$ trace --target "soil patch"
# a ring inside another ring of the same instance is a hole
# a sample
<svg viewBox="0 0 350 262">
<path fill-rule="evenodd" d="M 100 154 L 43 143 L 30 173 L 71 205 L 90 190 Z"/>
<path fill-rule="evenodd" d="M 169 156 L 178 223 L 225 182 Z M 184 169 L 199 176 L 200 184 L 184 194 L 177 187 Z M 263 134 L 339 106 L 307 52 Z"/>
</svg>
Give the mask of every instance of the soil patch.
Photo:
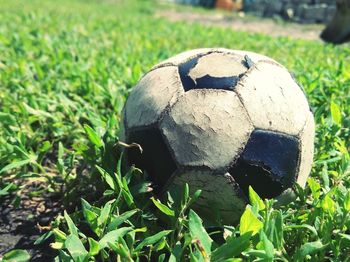
<svg viewBox="0 0 350 262">
<path fill-rule="evenodd" d="M 21 202 L 18 208 L 11 205 L 12 197 L 7 196 L 0 199 L 0 256 L 5 253 L 13 249 L 23 249 L 28 251 L 31 256 L 31 261 L 52 261 L 55 256 L 57 255 L 55 251 L 49 247 L 50 239 L 40 245 L 34 245 L 34 243 L 39 236 L 44 233 L 41 228 L 49 227 L 50 223 L 63 209 L 63 208 L 58 197 L 48 193 L 44 193 L 39 197 L 28 197 L 30 191 L 38 191 L 38 185 L 34 183 L 26 187 L 26 192 L 21 192 Z"/>
<path fill-rule="evenodd" d="M 186 11 L 172 10 L 160 10 L 157 14 L 158 17 L 162 17 L 172 21 L 184 21 L 192 23 L 194 22 L 209 26 L 218 26 L 231 29 L 230 30 L 256 33 L 260 33 L 272 36 L 285 37 L 296 39 L 312 40 L 321 41 L 319 36 L 325 25 L 314 24 L 306 25 L 294 23 L 290 23 L 282 21 L 278 22 L 274 19 L 253 17 L 251 16 L 241 17 L 237 14 L 226 13 L 228 14 L 212 11 L 214 12 L 199 13 Z"/>
</svg>

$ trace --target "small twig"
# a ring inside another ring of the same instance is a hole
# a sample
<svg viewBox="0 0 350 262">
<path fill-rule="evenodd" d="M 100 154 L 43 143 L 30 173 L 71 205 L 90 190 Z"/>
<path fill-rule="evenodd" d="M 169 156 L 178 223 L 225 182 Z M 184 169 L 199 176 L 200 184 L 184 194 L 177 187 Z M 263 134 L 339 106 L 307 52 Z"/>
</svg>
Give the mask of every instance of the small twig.
<svg viewBox="0 0 350 262">
<path fill-rule="evenodd" d="M 118 141 L 118 145 L 119 145 L 126 148 L 138 148 L 141 154 L 143 153 L 143 150 L 140 144 L 134 143 L 128 144 L 121 141 Z"/>
</svg>

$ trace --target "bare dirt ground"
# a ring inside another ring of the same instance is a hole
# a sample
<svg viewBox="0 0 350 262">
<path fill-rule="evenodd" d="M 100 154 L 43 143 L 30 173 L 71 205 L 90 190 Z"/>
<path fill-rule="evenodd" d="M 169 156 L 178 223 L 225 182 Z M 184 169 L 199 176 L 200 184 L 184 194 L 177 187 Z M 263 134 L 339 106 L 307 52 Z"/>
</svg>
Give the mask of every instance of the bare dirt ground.
<svg viewBox="0 0 350 262">
<path fill-rule="evenodd" d="M 253 17 L 251 16 L 245 16 L 242 12 L 240 17 L 240 15 L 227 12 L 219 12 L 215 11 L 209 12 L 190 12 L 187 7 L 184 11 L 180 11 L 177 7 L 177 9 L 164 10 L 164 9 L 158 11 L 157 16 L 165 18 L 171 21 L 185 21 L 191 23 L 200 23 L 209 26 L 217 26 L 231 29 L 235 31 L 239 31 L 256 33 L 260 33 L 272 36 L 281 37 L 289 37 L 295 39 L 314 40 L 321 41 L 319 36 L 325 25 L 314 24 L 306 25 L 294 23 L 289 23 L 282 21 L 277 21 L 273 19 Z"/>
<path fill-rule="evenodd" d="M 37 262 L 45 262 L 52 261 L 56 254 L 55 250 L 51 249 L 49 246 L 50 239 L 39 245 L 35 245 L 34 243 L 38 238 L 41 235 L 50 227 L 50 223 L 63 209 L 57 196 L 48 193 L 35 197 L 28 197 L 29 193 L 37 190 L 41 185 L 33 184 L 29 186 L 26 191 L 21 196 L 21 203 L 19 207 L 15 207 L 10 203 L 14 196 L 9 196 L 0 198 L 0 261 L 3 254 L 13 249 L 23 249 L 28 251 L 31 256 L 30 261 Z"/>
</svg>

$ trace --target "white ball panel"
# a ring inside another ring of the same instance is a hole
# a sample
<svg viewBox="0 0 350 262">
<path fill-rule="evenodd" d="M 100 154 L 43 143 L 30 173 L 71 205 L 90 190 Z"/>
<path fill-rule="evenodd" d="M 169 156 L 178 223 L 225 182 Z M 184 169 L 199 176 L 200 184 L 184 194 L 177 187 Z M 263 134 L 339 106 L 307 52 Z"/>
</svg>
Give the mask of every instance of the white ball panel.
<svg viewBox="0 0 350 262">
<path fill-rule="evenodd" d="M 309 109 L 308 103 L 304 94 L 287 70 L 274 64 L 265 62 L 260 62 L 245 75 L 237 85 L 235 91 L 240 97 L 253 123 L 256 128 L 280 132 L 292 135 L 297 135 L 302 129 L 305 124 Z"/>
<path fill-rule="evenodd" d="M 314 145 L 315 127 L 314 118 L 311 112 L 310 112 L 308 116 L 308 119 L 304 128 L 300 135 L 300 145 L 301 149 L 300 158 L 300 163 L 298 173 L 297 183 L 302 187 L 305 187 L 306 182 L 311 170 L 313 161 Z"/>
<path fill-rule="evenodd" d="M 180 189 L 184 188 L 185 183 L 188 183 L 192 194 L 200 188 L 202 191 L 199 199 L 194 203 L 193 208 L 202 214 L 204 213 L 207 218 L 215 219 L 215 211 L 219 212 L 220 217 L 224 223 L 232 224 L 238 221 L 245 208 L 246 203 L 240 192 L 238 184 L 237 185 L 229 174 L 217 175 L 207 171 L 187 171 L 182 174 L 178 174 L 174 178 L 172 185 Z"/>
<path fill-rule="evenodd" d="M 199 58 L 197 63 L 195 67 L 190 70 L 189 75 L 192 79 L 196 79 L 209 75 L 212 77 L 224 77 L 237 76 L 247 71 L 247 68 L 241 63 L 245 57 L 231 54 L 213 53 Z"/>
<path fill-rule="evenodd" d="M 173 103 L 184 91 L 178 72 L 178 68 L 170 66 L 157 69 L 146 74 L 133 89 L 127 101 L 125 108 L 126 111 L 127 127 L 130 128 L 146 126 L 156 123 L 161 114 L 168 105 Z"/>
<path fill-rule="evenodd" d="M 176 159 L 179 164 L 183 166 L 205 166 L 214 169 L 226 168 L 243 148 L 249 137 L 253 127 L 246 112 L 237 95 L 233 91 L 215 90 L 204 90 L 198 89 L 186 92 L 184 96 L 181 96 L 168 113 L 164 117 L 160 124 L 161 129 L 173 151 Z"/>
</svg>

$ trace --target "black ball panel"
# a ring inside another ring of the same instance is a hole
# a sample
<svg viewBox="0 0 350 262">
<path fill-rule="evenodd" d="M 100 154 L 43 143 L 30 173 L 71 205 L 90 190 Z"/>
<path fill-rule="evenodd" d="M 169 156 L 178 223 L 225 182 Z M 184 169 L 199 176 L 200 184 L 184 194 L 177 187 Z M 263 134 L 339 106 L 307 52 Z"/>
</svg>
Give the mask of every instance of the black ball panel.
<svg viewBox="0 0 350 262">
<path fill-rule="evenodd" d="M 207 54 L 199 55 L 193 58 L 186 62 L 179 65 L 178 68 L 183 87 L 186 92 L 193 89 L 213 89 L 234 90 L 235 87 L 240 79 L 248 69 L 250 66 L 246 59 L 241 59 L 238 57 L 227 54 L 221 53 L 213 53 Z M 210 56 L 220 56 L 223 63 L 219 66 L 226 69 L 222 72 L 224 74 L 214 75 L 218 73 L 217 70 L 216 65 L 212 65 L 211 62 Z M 197 69 L 197 73 L 200 73 L 200 76 L 196 77 L 190 75 L 191 70 L 195 69 L 198 66 L 202 68 Z M 230 71 L 229 75 L 225 75 L 225 71 Z"/>
<path fill-rule="evenodd" d="M 165 142 L 159 129 L 154 128 L 141 129 L 143 130 L 131 131 L 128 135 L 128 143 L 136 143 L 140 145 L 143 150 L 141 154 L 140 149 L 136 147 L 128 148 L 126 151 L 126 157 L 129 165 L 134 165 L 139 168 L 146 171 L 150 178 L 154 183 L 156 192 L 161 192 L 161 191 L 177 168 L 176 164 Z"/>
<path fill-rule="evenodd" d="M 249 185 L 263 198 L 272 198 L 278 196 L 285 190 L 293 185 L 296 179 L 296 175 L 299 161 L 299 140 L 295 137 L 280 133 L 262 130 L 254 130 L 243 152 L 238 160 L 233 167 L 230 168 L 229 172 L 240 185 L 243 191 L 247 194 Z"/>
</svg>

